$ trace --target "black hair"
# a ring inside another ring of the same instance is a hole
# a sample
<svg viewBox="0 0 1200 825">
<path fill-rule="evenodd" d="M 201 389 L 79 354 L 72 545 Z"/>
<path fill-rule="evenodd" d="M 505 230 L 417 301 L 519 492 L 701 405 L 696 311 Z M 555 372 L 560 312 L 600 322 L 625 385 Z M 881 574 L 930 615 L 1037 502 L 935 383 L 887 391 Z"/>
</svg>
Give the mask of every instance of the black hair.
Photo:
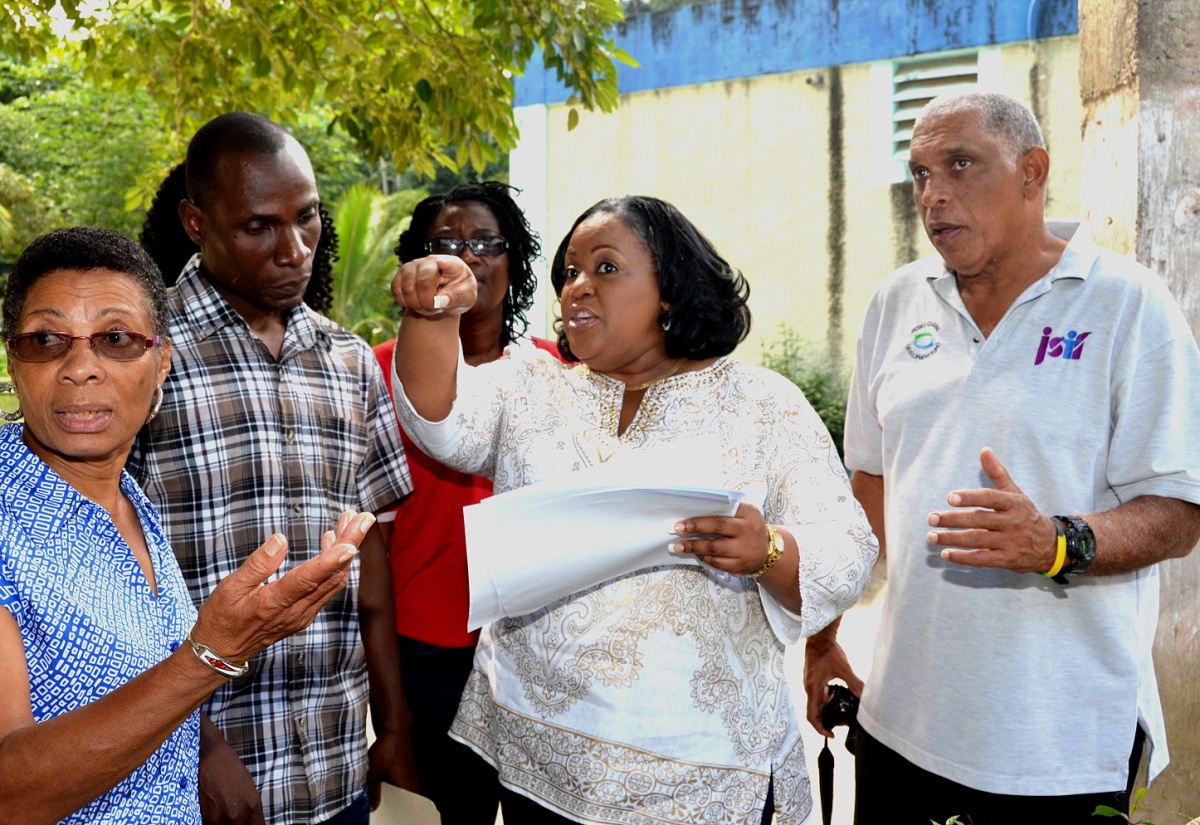
<svg viewBox="0 0 1200 825">
<path fill-rule="evenodd" d="M 2 305 L 3 333 L 5 339 L 14 335 L 30 288 L 45 275 L 58 271 L 85 271 L 104 269 L 127 275 L 141 285 L 147 297 L 147 309 L 153 323 L 155 335 L 165 336 L 168 331 L 168 311 L 167 292 L 158 268 L 150 257 L 136 242 L 113 230 L 88 226 L 77 226 L 60 229 L 40 236 L 30 243 L 19 256 L 8 278 Z"/>
<path fill-rule="evenodd" d="M 217 169 L 220 159 L 225 152 L 232 150 L 244 153 L 273 156 L 284 150 L 291 136 L 281 126 L 262 116 L 246 112 L 235 111 L 218 116 L 200 127 L 189 142 L 186 157 L 185 185 L 187 198 L 194 204 L 202 208 L 217 181 Z"/>
<path fill-rule="evenodd" d="M 186 163 L 180 162 L 172 168 L 160 185 L 147 212 L 138 238 L 139 242 L 158 266 L 167 285 L 172 287 L 188 261 L 199 250 L 187 233 L 179 214 L 179 203 L 187 198 L 185 185 Z"/>
<path fill-rule="evenodd" d="M 158 188 L 142 225 L 139 241 L 157 264 L 167 285 L 174 285 L 187 262 L 199 249 L 184 229 L 178 208 L 181 200 L 188 199 L 197 202 L 188 192 L 203 193 L 211 180 L 222 150 L 232 141 L 238 150 L 258 151 L 258 147 L 270 147 L 263 154 L 275 154 L 286 145 L 287 133 L 271 121 L 239 111 L 218 117 L 199 129 L 189 145 L 188 157 L 192 158 L 194 145 L 196 162 L 208 170 L 207 177 L 197 172 L 190 175 L 187 161 L 173 167 Z M 322 231 L 314 256 L 312 275 L 306 288 L 304 302 L 319 313 L 327 314 L 332 307 L 333 293 L 333 263 L 337 258 L 337 237 L 332 218 L 322 204 L 319 208 Z M 245 119 L 234 117 L 245 115 L 251 134 L 277 134 L 261 125 L 262 120 L 285 135 L 277 142 L 263 137 L 260 141 L 251 138 L 242 143 L 243 136 L 238 126 Z M 206 131 L 219 120 L 226 125 Z"/>
<path fill-rule="evenodd" d="M 584 221 L 596 215 L 612 214 L 640 237 L 652 260 L 662 301 L 669 306 L 657 319 L 666 332 L 664 342 L 667 355 L 673 358 L 705 359 L 730 354 L 750 332 L 749 285 L 743 275 L 718 254 L 711 242 L 674 205 L 653 197 L 629 195 L 600 201 L 579 216 L 559 246 L 551 266 L 551 279 L 556 295 L 560 296 L 566 281 L 565 258 L 574 231 Z M 570 360 L 576 360 L 570 351 L 561 318 L 555 324 L 560 352 Z"/>
<path fill-rule="evenodd" d="M 537 283 L 532 264 L 541 254 L 539 237 L 532 231 L 524 214 L 513 198 L 514 187 L 498 181 L 486 181 L 461 184 L 444 193 L 425 198 L 414 208 L 408 228 L 401 233 L 395 252 L 402 264 L 429 254 L 425 250 L 429 230 L 444 206 L 451 203 L 476 202 L 487 206 L 497 218 L 502 235 L 508 243 L 509 287 L 504 298 L 501 348 L 524 334 L 530 324 L 524 314 L 533 306 Z"/>
<path fill-rule="evenodd" d="M 321 235 L 314 253 L 312 274 L 305 290 L 304 303 L 321 314 L 328 315 L 333 305 L 333 264 L 338 258 L 338 238 L 331 215 L 322 204 L 318 208 L 321 224 Z"/>
</svg>

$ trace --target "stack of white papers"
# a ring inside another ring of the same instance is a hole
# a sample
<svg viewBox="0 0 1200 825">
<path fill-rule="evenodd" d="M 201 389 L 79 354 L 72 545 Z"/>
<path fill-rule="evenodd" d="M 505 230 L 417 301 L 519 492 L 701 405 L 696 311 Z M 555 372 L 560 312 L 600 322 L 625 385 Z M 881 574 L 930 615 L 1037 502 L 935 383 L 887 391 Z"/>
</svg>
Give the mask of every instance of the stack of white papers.
<svg viewBox="0 0 1200 825">
<path fill-rule="evenodd" d="M 672 530 L 679 519 L 735 514 L 744 494 L 712 487 L 613 483 L 616 477 L 630 475 L 649 481 L 632 463 L 625 472 L 604 466 L 501 494 L 464 508 L 470 589 L 469 631 L 501 618 L 520 616 L 615 577 L 649 567 L 666 564 L 697 563 L 691 554 L 674 554 L 667 548 L 677 537 Z M 711 472 L 687 477 L 713 478 Z"/>
</svg>

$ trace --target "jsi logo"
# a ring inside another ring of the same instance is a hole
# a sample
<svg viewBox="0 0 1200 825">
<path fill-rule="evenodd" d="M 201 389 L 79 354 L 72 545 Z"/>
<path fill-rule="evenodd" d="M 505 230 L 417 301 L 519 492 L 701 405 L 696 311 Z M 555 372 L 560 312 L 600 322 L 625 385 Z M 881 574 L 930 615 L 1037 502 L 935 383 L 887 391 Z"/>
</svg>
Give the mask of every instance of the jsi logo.
<svg viewBox="0 0 1200 825">
<path fill-rule="evenodd" d="M 1035 359 L 1035 365 L 1040 365 L 1046 357 L 1059 358 L 1066 360 L 1080 360 L 1084 346 L 1085 340 L 1092 332 L 1077 333 L 1074 329 L 1070 331 L 1064 336 L 1054 336 L 1052 327 L 1045 327 L 1040 341 Z"/>
</svg>

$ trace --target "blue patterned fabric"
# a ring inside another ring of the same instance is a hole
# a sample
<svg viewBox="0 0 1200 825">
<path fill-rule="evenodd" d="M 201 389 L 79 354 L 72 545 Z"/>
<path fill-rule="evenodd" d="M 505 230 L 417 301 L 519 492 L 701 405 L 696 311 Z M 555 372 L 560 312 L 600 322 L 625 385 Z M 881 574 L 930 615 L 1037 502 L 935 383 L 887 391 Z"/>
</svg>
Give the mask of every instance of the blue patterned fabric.
<svg viewBox="0 0 1200 825">
<path fill-rule="evenodd" d="M 181 644 L 197 617 L 169 544 L 159 528 L 157 513 L 128 474 L 122 476 L 121 489 L 137 510 L 156 574 L 158 593 L 155 597 L 132 552 L 103 508 L 81 496 L 23 444 L 21 424 L 0 427 L 0 606 L 12 613 L 22 633 L 29 672 L 33 716 L 38 723 L 93 702 L 164 659 Z M 194 712 L 148 760 L 116 787 L 63 821 L 74 823 L 200 823 L 197 787 L 199 752 L 199 714 Z M 63 781 L 70 781 L 70 765 L 63 765 Z"/>
</svg>

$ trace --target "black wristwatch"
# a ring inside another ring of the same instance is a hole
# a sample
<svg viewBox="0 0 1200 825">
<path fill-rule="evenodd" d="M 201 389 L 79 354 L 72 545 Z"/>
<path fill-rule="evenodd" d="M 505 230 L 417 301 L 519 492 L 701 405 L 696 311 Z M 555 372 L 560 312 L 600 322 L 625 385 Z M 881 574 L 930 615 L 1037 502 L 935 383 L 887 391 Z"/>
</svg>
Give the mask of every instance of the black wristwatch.
<svg viewBox="0 0 1200 825">
<path fill-rule="evenodd" d="M 1086 573 L 1096 555 L 1096 539 L 1090 526 L 1082 517 L 1070 515 L 1054 516 L 1064 524 L 1066 543 L 1066 561 L 1059 575 Z"/>
</svg>

